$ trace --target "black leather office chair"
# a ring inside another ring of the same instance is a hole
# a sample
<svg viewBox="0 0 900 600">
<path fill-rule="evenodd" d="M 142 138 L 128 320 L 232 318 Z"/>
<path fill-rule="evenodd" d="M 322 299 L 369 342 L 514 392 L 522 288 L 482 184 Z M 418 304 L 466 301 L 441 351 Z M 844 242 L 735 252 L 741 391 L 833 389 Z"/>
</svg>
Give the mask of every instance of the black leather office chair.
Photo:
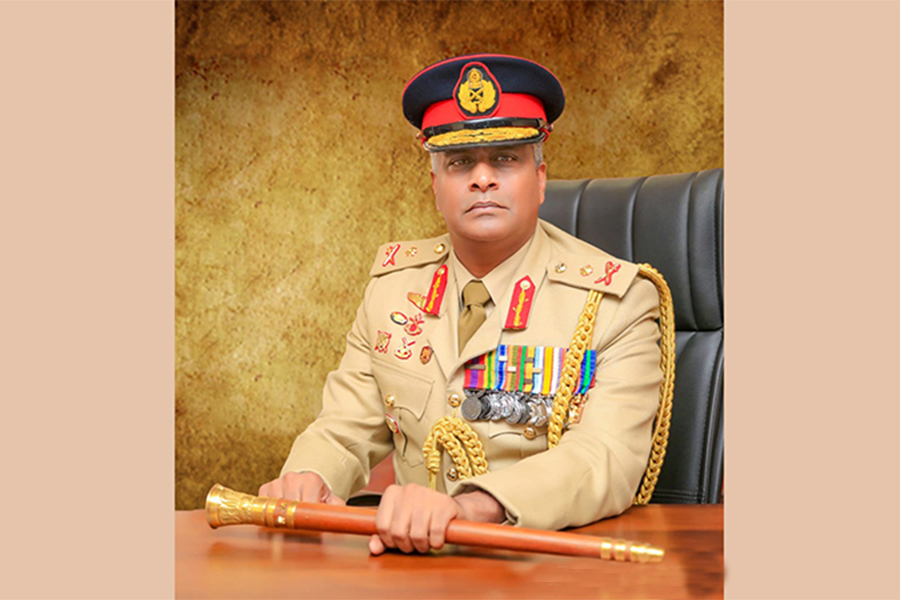
<svg viewBox="0 0 900 600">
<path fill-rule="evenodd" d="M 664 463 L 651 501 L 659 503 L 716 503 L 722 500 L 723 449 L 723 169 L 692 173 L 633 178 L 548 181 L 545 201 L 539 216 L 566 231 L 620 258 L 637 263 L 647 262 L 663 274 L 671 290 L 674 304 L 676 336 L 676 371 L 670 436 Z"/>
</svg>

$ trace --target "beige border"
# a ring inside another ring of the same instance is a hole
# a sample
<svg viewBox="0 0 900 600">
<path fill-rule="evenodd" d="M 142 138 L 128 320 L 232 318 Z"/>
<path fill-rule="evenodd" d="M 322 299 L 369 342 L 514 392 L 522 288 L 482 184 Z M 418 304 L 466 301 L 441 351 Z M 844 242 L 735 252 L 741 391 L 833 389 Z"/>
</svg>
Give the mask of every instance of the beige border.
<svg viewBox="0 0 900 600">
<path fill-rule="evenodd" d="M 0 55 L 2 62 L 2 131 L 0 135 L 3 263 L 2 392 L 3 522 L 3 554 L 0 596 L 20 598 L 158 598 L 174 596 L 173 500 L 174 224 L 174 4 L 164 2 L 0 2 Z"/>
<path fill-rule="evenodd" d="M 726 596 L 730 598 L 855 598 L 900 597 L 896 574 L 898 524 L 892 465 L 900 406 L 895 382 L 898 336 L 894 268 L 897 259 L 898 187 L 898 74 L 900 2 L 726 2 L 726 257 L 727 372 L 726 383 Z"/>
<path fill-rule="evenodd" d="M 3 526 L 5 556 L 1 594 L 7 597 L 167 597 L 173 594 L 172 554 L 173 176 L 172 3 L 4 3 L 0 3 L 0 47 L 4 76 L 3 204 L 4 346 L 3 492 L 12 510 Z M 898 531 L 889 465 L 898 413 L 895 388 L 886 380 L 895 370 L 897 328 L 890 277 L 896 250 L 896 142 L 898 138 L 896 64 L 900 3 L 730 2 L 726 6 L 728 222 L 727 253 L 728 352 L 726 593 L 730 597 L 862 598 L 899 596 L 892 550 Z"/>
</svg>

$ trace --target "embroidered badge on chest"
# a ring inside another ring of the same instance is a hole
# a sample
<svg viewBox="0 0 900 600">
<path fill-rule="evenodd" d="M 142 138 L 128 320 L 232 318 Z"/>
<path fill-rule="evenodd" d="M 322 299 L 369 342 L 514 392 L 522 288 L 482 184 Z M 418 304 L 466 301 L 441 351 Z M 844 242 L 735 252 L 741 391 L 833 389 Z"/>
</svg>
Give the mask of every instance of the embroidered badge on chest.
<svg viewBox="0 0 900 600">
<path fill-rule="evenodd" d="M 406 360 L 412 356 L 412 350 L 409 348 L 416 343 L 414 339 L 413 341 L 408 341 L 406 337 L 402 337 L 402 346 L 394 352 L 395 357 L 402 360 Z"/>
<path fill-rule="evenodd" d="M 389 344 L 391 337 L 391 333 L 378 330 L 377 333 L 377 338 L 375 346 L 375 351 L 382 353 L 388 353 Z"/>
<path fill-rule="evenodd" d="M 430 361 L 433 354 L 432 348 L 427 345 L 422 347 L 419 358 L 420 358 L 420 361 L 423 365 L 428 363 Z"/>
<path fill-rule="evenodd" d="M 426 299 L 422 294 L 411 292 L 407 293 L 407 299 L 414 305 L 421 310 L 424 310 Z"/>
<path fill-rule="evenodd" d="M 409 318 L 407 322 L 404 326 L 404 330 L 408 335 L 412 336 L 416 336 L 421 334 L 423 330 L 422 325 L 424 322 L 424 318 L 420 313 Z"/>
</svg>

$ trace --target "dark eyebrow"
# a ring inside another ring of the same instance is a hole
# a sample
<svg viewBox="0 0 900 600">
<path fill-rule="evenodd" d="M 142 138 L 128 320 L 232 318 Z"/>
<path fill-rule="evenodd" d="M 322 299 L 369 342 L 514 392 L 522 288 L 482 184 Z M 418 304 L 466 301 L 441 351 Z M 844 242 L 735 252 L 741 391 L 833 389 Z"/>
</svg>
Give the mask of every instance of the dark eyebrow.
<svg viewBox="0 0 900 600">
<path fill-rule="evenodd" d="M 471 154 L 470 152 L 465 150 L 458 149 L 456 150 L 451 150 L 444 152 L 445 156 L 449 159 L 455 158 L 461 156 L 467 156 Z"/>
<path fill-rule="evenodd" d="M 523 150 L 519 147 L 511 146 L 500 147 L 496 147 L 490 154 L 492 158 L 502 155 L 513 155 L 517 157 L 521 157 Z"/>
</svg>

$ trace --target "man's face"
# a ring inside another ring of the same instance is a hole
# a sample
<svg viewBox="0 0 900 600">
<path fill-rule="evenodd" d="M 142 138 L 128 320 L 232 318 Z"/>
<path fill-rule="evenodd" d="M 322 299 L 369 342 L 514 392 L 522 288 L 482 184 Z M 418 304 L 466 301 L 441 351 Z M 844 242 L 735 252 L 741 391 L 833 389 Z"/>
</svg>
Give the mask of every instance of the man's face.
<svg viewBox="0 0 900 600">
<path fill-rule="evenodd" d="M 520 246 L 530 238 L 537 224 L 539 206 L 543 203 L 546 180 L 546 167 L 543 163 L 536 170 L 532 144 L 506 147 L 488 147 L 454 150 L 438 153 L 432 173 L 432 181 L 437 207 L 445 219 L 454 244 L 469 242 L 482 243 L 496 243 L 516 247 Z"/>
</svg>

